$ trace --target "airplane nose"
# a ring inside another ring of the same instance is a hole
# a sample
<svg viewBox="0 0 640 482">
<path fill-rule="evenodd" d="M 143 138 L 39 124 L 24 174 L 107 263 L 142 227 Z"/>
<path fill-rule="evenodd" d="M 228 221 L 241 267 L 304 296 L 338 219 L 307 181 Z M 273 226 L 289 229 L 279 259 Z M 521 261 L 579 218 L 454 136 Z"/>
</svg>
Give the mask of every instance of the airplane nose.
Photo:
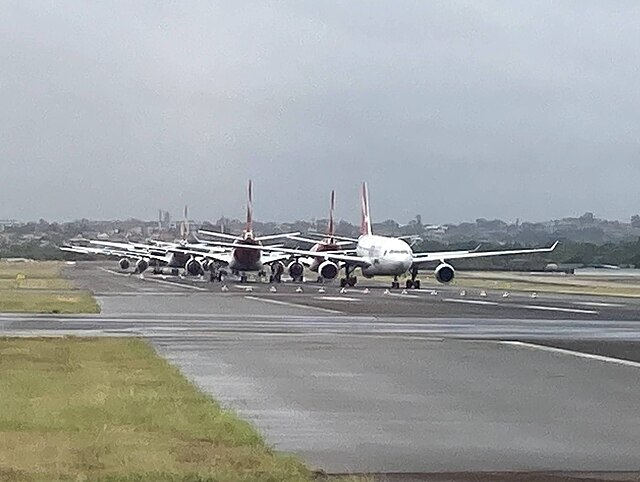
<svg viewBox="0 0 640 482">
<path fill-rule="evenodd" d="M 413 257 L 410 255 L 408 255 L 403 261 L 403 265 L 405 266 L 405 270 L 409 270 L 411 266 L 413 263 Z"/>
</svg>

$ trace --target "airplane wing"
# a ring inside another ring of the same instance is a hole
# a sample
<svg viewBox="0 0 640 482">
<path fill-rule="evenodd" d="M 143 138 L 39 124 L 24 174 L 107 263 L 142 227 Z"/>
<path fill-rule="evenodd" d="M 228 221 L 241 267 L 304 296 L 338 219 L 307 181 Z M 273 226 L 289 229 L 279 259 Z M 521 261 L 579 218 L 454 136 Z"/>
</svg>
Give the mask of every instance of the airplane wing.
<svg viewBox="0 0 640 482">
<path fill-rule="evenodd" d="M 559 243 L 557 240 L 552 246 L 545 248 L 521 249 L 497 251 L 492 251 L 444 252 L 427 253 L 422 256 L 418 256 L 414 257 L 414 265 L 429 262 L 438 261 L 442 262 L 455 259 L 463 259 L 484 257 L 508 255 L 527 254 L 551 252 L 556 248 Z"/>
<path fill-rule="evenodd" d="M 333 238 L 338 240 L 347 241 L 353 243 L 357 243 L 359 239 L 348 237 L 342 236 L 338 236 L 334 235 Z M 307 234 L 310 235 L 314 236 L 318 236 L 322 238 L 326 238 L 327 236 L 328 235 L 319 232 L 313 231 L 308 231 Z"/>
<path fill-rule="evenodd" d="M 302 234 L 299 232 L 292 232 L 290 233 L 275 234 L 269 235 L 261 236 L 254 238 L 258 241 L 264 241 L 277 239 L 288 238 Z"/>
<path fill-rule="evenodd" d="M 148 250 L 149 249 L 161 250 L 166 249 L 160 246 L 155 246 L 137 243 L 122 242 L 110 241 L 94 240 L 90 240 L 89 243 L 96 245 L 101 246 L 111 247 L 128 251 L 133 252 L 139 252 L 140 249 Z"/>
<path fill-rule="evenodd" d="M 444 251 L 435 253 L 431 252 L 421 252 L 413 253 L 414 259 L 422 259 L 427 257 L 431 257 L 436 254 L 440 256 L 443 256 L 448 259 L 451 256 L 456 256 L 460 254 L 470 253 L 474 253 L 479 251 L 481 245 L 478 245 L 477 247 L 471 250 Z"/>
<path fill-rule="evenodd" d="M 278 254 L 276 253 L 269 253 L 262 256 L 262 260 L 263 264 L 265 264 L 269 265 L 272 263 L 280 261 L 284 261 L 292 257 L 290 256 L 292 255 L 285 253 Z"/>
<path fill-rule="evenodd" d="M 93 248 L 74 246 L 61 246 L 58 248 L 62 251 L 83 254 L 100 254 L 103 250 L 97 248 Z"/>
<path fill-rule="evenodd" d="M 231 261 L 232 254 L 230 250 L 226 250 L 221 252 L 207 251 L 202 251 L 194 249 L 190 249 L 186 246 L 178 251 L 181 253 L 193 256 L 207 259 L 222 263 L 228 265 Z"/>
<path fill-rule="evenodd" d="M 300 236 L 289 236 L 289 239 L 314 244 L 321 242 L 321 240 L 302 237 Z M 355 242 L 351 241 L 339 241 L 333 244 L 340 246 L 352 245 Z M 326 239 L 330 236 L 325 236 Z"/>
<path fill-rule="evenodd" d="M 320 252 L 279 247 L 242 244 L 240 247 L 250 249 L 259 250 L 267 252 L 277 252 L 295 256 L 305 256 L 340 262 L 348 263 L 349 265 L 361 267 L 367 267 L 371 265 L 371 262 L 369 258 L 344 254 L 340 252 L 329 251 L 325 252 Z M 236 248 L 239 245 L 231 243 L 217 242 L 216 245 L 226 247 Z"/>
<path fill-rule="evenodd" d="M 199 235 L 200 234 L 204 234 L 209 236 L 223 238 L 221 239 L 238 240 L 242 238 L 239 236 L 222 233 L 214 231 L 202 230 L 198 230 Z"/>
<path fill-rule="evenodd" d="M 59 248 L 63 251 L 72 252 L 82 254 L 103 255 L 108 256 L 127 257 L 131 258 L 132 257 L 150 259 L 161 261 L 166 263 L 169 260 L 165 257 L 149 253 L 124 250 L 105 247 L 106 248 L 97 248 L 77 246 L 64 246 Z"/>
</svg>

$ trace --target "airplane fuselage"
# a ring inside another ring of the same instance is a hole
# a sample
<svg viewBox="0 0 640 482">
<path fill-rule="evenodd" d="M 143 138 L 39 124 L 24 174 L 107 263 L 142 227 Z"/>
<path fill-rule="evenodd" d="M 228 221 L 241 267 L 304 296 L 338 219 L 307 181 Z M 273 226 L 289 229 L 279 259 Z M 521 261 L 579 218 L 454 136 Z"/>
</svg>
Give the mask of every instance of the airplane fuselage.
<svg viewBox="0 0 640 482">
<path fill-rule="evenodd" d="M 362 235 L 358 240 L 356 251 L 357 255 L 365 258 L 369 258 L 370 262 L 370 266 L 362 268 L 362 272 L 365 277 L 371 277 L 377 275 L 399 275 L 403 274 L 409 270 L 413 262 L 413 257 L 411 248 L 406 242 L 401 239 L 375 235 Z"/>
<path fill-rule="evenodd" d="M 253 249 L 243 249 L 242 244 L 255 246 L 260 244 L 259 242 L 251 239 L 244 239 L 233 243 L 238 246 L 233 249 L 233 253 L 229 267 L 232 271 L 236 272 L 263 271 L 263 264 L 261 258 L 261 250 Z"/>
</svg>

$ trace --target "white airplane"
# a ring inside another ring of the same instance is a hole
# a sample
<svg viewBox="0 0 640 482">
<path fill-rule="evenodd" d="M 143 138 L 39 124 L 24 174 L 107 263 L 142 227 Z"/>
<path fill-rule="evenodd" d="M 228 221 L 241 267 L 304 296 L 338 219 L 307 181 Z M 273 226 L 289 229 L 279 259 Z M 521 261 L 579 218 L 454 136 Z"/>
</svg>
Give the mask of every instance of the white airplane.
<svg viewBox="0 0 640 482">
<path fill-rule="evenodd" d="M 210 261 L 202 255 L 206 253 L 215 252 L 221 253 L 229 250 L 222 248 L 218 248 L 203 244 L 197 244 L 189 243 L 190 225 L 188 218 L 188 206 L 184 207 L 184 219 L 180 225 L 181 240 L 174 242 L 168 242 L 153 240 L 148 243 L 122 242 L 114 241 L 90 240 L 89 243 L 110 250 L 136 256 L 148 256 L 147 261 L 154 260 L 158 266 L 154 267 L 154 272 L 163 272 L 165 267 L 172 271 L 179 270 L 185 274 L 195 276 L 204 275 Z M 119 263 L 121 269 L 126 270 L 131 265 L 125 256 Z M 94 254 L 107 254 L 98 252 Z M 139 264 L 144 267 L 144 262 Z"/>
<path fill-rule="evenodd" d="M 337 272 L 340 263 L 345 271 L 345 277 L 340 280 L 340 286 L 355 286 L 357 279 L 353 274 L 356 268 L 360 268 L 364 278 L 372 278 L 377 275 L 394 276 L 391 288 L 399 288 L 398 276 L 410 272 L 411 278 L 406 281 L 406 288 L 420 288 L 420 280 L 416 279 L 420 268 L 429 263 L 438 262 L 434 272 L 435 278 L 441 283 L 449 283 L 455 278 L 455 269 L 448 261 L 456 259 L 463 259 L 494 256 L 552 252 L 556 247 L 558 242 L 547 248 L 541 248 L 497 251 L 479 251 L 478 248 L 469 251 L 413 252 L 410 246 L 404 239 L 377 235 L 372 234 L 367 183 L 363 183 L 361 198 L 361 234 L 357 241 L 355 255 L 331 252 L 308 251 L 276 247 L 271 248 L 263 247 L 262 249 L 282 252 L 295 256 L 314 256 L 329 273 L 327 266 L 333 265 L 331 272 Z"/>
<path fill-rule="evenodd" d="M 206 241 L 208 245 L 219 246 L 223 245 L 232 250 L 222 253 L 207 253 L 202 255 L 217 265 L 216 273 L 210 269 L 213 279 L 221 280 L 225 272 L 218 268 L 227 267 L 233 274 L 240 275 L 240 282 L 247 282 L 247 272 L 258 272 L 259 277 L 266 275 L 265 266 L 271 266 L 271 280 L 279 283 L 285 268 L 284 261 L 290 259 L 290 255 L 262 245 L 263 241 L 279 239 L 300 235 L 298 232 L 258 236 L 254 235 L 252 226 L 253 206 L 252 181 L 248 183 L 248 198 L 246 224 L 242 235 L 237 236 L 219 232 L 204 230 L 199 230 L 199 234 L 230 240 L 232 243 Z M 297 261 L 293 261 L 287 268 L 291 276 L 296 280 L 302 276 L 304 269 L 303 265 Z M 270 251 L 262 254 L 263 249 Z"/>
<path fill-rule="evenodd" d="M 128 270 L 133 263 L 135 273 L 141 274 L 148 269 L 151 260 L 162 262 L 166 262 L 166 258 L 146 251 L 131 249 L 127 249 L 105 246 L 100 248 L 85 246 L 60 246 L 60 250 L 79 254 L 111 256 L 119 258 L 118 264 L 121 270 Z"/>
</svg>

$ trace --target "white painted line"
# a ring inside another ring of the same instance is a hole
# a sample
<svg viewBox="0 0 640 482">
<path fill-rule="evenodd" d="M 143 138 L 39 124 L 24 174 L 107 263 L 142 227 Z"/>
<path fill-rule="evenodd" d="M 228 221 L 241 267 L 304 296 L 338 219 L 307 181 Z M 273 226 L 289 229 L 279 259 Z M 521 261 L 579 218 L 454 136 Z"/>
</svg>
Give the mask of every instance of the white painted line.
<svg viewBox="0 0 640 482">
<path fill-rule="evenodd" d="M 314 298 L 316 299 L 330 301 L 338 301 L 353 302 L 357 302 L 362 301 L 358 298 L 355 298 L 343 296 L 320 296 Z"/>
<path fill-rule="evenodd" d="M 387 296 L 391 296 L 395 297 L 408 298 L 419 299 L 424 298 L 424 297 L 417 295 L 406 294 L 396 293 L 389 293 L 385 295 Z"/>
<path fill-rule="evenodd" d="M 160 279 L 149 278 L 143 277 L 142 280 L 145 281 L 150 281 L 162 284 L 170 285 L 200 291 L 208 291 L 207 289 L 191 285 L 168 281 Z M 104 271 L 115 275 L 128 277 L 132 277 L 133 273 L 123 273 L 115 271 L 101 267 L 98 268 Z"/>
<path fill-rule="evenodd" d="M 254 296 L 244 296 L 245 299 L 253 300 L 268 303 L 305 309 L 321 311 L 327 313 L 342 314 L 343 312 L 336 310 L 334 310 L 307 305 L 292 303 L 270 299 Z"/>
<path fill-rule="evenodd" d="M 460 303 L 467 304 L 486 305 L 495 306 L 499 304 L 499 303 L 491 301 L 477 300 L 462 299 L 448 298 L 444 298 L 443 301 L 447 302 Z"/>
<path fill-rule="evenodd" d="M 127 273 L 119 272 L 109 269 L 103 267 L 99 267 L 99 269 L 105 272 L 107 272 L 118 276 L 131 277 L 133 273 Z"/>
<path fill-rule="evenodd" d="M 597 314 L 600 312 L 593 310 L 580 309 L 557 307 L 552 306 L 534 305 L 524 305 L 515 304 L 511 305 L 507 305 L 514 307 L 534 310 L 545 311 L 563 312 L 567 313 L 590 314 Z"/>
<path fill-rule="evenodd" d="M 636 368 L 640 368 L 640 363 L 628 360 L 605 356 L 592 354 L 571 350 L 529 343 L 514 341 L 502 341 L 498 343 L 514 346 L 516 346 L 543 351 L 562 354 L 582 358 L 617 364 Z"/>
<path fill-rule="evenodd" d="M 584 301 L 586 302 L 574 302 L 574 304 L 578 305 L 596 307 L 621 307 L 625 306 L 624 304 L 605 302 L 588 302 Z"/>
<path fill-rule="evenodd" d="M 144 278 L 144 281 L 150 281 L 162 284 L 184 288 L 190 289 L 198 291 L 208 291 L 207 289 L 200 287 L 187 284 L 185 284 L 163 280 L 150 278 Z"/>
<path fill-rule="evenodd" d="M 594 310 L 590 310 L 573 308 L 568 308 L 551 306 L 537 305 L 529 305 L 505 303 L 499 303 L 492 301 L 476 300 L 449 298 L 444 298 L 443 301 L 447 302 L 471 304 L 481 305 L 498 306 L 516 308 L 544 311 L 563 312 L 567 313 L 588 314 L 596 315 L 600 312 Z"/>
</svg>

